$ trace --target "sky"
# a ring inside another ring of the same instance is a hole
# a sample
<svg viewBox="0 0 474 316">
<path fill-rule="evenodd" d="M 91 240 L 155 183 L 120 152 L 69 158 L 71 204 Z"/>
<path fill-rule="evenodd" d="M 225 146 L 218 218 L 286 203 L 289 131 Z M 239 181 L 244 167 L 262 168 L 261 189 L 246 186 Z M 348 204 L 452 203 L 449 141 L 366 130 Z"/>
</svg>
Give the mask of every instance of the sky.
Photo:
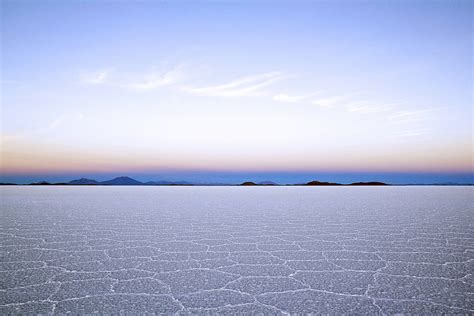
<svg viewBox="0 0 474 316">
<path fill-rule="evenodd" d="M 436 182 L 474 182 L 472 137 L 473 71 L 473 5 L 471 1 L 111 1 L 45 1 L 1 0 L 1 140 L 0 181 L 24 182 L 47 179 L 63 181 L 83 176 L 104 179 L 121 175 L 133 175 L 141 180 L 167 180 L 220 181 L 265 180 L 293 182 L 317 179 L 346 181 L 381 180 L 403 183 Z"/>
</svg>

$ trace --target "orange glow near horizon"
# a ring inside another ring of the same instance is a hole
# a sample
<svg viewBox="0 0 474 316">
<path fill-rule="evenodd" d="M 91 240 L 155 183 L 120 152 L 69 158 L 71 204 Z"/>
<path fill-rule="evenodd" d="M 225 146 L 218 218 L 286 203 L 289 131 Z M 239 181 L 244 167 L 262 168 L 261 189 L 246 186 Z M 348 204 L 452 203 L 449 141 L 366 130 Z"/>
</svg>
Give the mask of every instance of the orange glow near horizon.
<svg viewBox="0 0 474 316">
<path fill-rule="evenodd" d="M 323 155 L 300 152 L 284 155 L 275 152 L 240 155 L 233 155 L 184 152 L 165 155 L 153 152 L 146 153 L 142 152 L 131 153 L 118 150 L 89 152 L 50 144 L 28 144 L 24 142 L 3 142 L 0 169 L 3 174 L 23 174 L 77 172 L 138 172 L 176 170 L 215 171 L 228 171 L 235 172 L 244 171 L 267 172 L 277 171 L 300 172 L 308 171 L 339 172 L 423 172 L 443 173 L 450 172 L 468 173 L 473 171 L 473 165 L 468 146 L 453 145 L 448 150 L 446 146 L 440 146 L 436 148 L 403 148 L 403 157 L 396 154 L 401 148 L 394 148 L 390 151 L 353 152 L 346 154 L 341 150 Z"/>
</svg>

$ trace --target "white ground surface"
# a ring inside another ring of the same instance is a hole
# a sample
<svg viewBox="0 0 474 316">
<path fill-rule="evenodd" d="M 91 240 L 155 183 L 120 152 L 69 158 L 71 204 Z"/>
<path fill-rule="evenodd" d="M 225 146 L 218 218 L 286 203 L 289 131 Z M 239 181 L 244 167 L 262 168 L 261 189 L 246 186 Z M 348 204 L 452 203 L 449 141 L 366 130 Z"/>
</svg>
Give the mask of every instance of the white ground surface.
<svg viewBox="0 0 474 316">
<path fill-rule="evenodd" d="M 378 314 L 411 313 L 416 314 L 463 313 L 472 314 L 474 310 L 474 233 L 473 188 L 462 187 L 33 187 L 0 187 L 0 314 L 49 313 L 219 313 L 272 314 L 285 313 Z"/>
</svg>

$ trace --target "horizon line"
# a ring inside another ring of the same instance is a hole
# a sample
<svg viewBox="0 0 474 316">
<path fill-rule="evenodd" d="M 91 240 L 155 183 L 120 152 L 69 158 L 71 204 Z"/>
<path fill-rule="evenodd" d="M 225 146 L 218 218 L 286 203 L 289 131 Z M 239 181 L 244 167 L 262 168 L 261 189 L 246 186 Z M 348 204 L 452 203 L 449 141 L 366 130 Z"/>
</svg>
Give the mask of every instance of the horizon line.
<svg viewBox="0 0 474 316">
<path fill-rule="evenodd" d="M 420 182 L 393 183 L 389 183 L 382 181 L 375 180 L 369 181 L 351 181 L 347 183 L 321 181 L 317 180 L 290 182 L 277 182 L 269 180 L 261 181 L 251 180 L 243 181 L 203 181 L 181 180 L 177 181 L 165 180 L 157 180 L 141 181 L 129 176 L 119 176 L 108 180 L 98 181 L 94 179 L 84 177 L 67 181 L 62 181 L 56 182 L 42 180 L 28 183 L 18 183 L 10 181 L 0 181 L 0 185 L 62 185 L 85 186 L 166 186 L 232 186 L 245 185 L 268 186 L 298 186 L 302 185 L 315 186 L 331 186 L 335 185 L 339 186 L 362 185 L 368 186 L 381 185 L 399 186 L 412 185 L 474 185 L 474 182 L 461 183 L 455 181 L 451 181 L 424 183 Z M 128 181 L 128 183 L 113 183 L 113 181 L 120 181 L 118 180 Z"/>
</svg>

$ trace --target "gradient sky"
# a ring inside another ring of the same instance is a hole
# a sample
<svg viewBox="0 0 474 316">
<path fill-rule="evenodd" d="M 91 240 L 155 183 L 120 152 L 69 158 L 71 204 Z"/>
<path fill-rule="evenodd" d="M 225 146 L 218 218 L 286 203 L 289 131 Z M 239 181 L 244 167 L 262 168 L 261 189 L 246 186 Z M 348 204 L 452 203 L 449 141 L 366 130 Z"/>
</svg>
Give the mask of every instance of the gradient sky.
<svg viewBox="0 0 474 316">
<path fill-rule="evenodd" d="M 401 181 L 424 181 L 423 175 L 442 175 L 442 180 L 473 179 L 472 143 L 473 1 L 202 1 L 198 2 L 118 1 L 3 1 L 1 5 L 1 180 L 20 181 L 50 177 L 140 175 L 142 179 L 160 176 L 170 179 L 235 180 L 251 175 L 298 182 L 302 175 L 355 174 L 359 179 L 384 174 L 398 175 Z"/>
</svg>

